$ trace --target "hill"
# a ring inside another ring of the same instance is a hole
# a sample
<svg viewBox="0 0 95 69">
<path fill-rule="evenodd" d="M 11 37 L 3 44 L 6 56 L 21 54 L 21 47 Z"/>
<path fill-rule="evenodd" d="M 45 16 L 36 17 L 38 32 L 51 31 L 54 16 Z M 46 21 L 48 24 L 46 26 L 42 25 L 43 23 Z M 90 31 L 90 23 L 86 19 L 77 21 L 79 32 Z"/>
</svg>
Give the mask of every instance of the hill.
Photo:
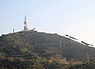
<svg viewBox="0 0 95 69">
<path fill-rule="evenodd" d="M 95 48 L 87 46 L 75 41 L 65 37 L 66 36 L 62 36 L 57 34 L 53 34 L 42 32 L 25 31 L 21 31 L 21 32 L 6 34 L 8 35 L 2 35 L 0 38 L 0 56 L 13 57 L 18 57 L 31 58 L 31 56 L 36 55 L 37 55 L 42 58 L 52 58 L 50 57 L 59 58 L 65 58 L 69 61 L 87 61 L 88 59 L 90 60 L 94 60 L 95 58 Z"/>
</svg>

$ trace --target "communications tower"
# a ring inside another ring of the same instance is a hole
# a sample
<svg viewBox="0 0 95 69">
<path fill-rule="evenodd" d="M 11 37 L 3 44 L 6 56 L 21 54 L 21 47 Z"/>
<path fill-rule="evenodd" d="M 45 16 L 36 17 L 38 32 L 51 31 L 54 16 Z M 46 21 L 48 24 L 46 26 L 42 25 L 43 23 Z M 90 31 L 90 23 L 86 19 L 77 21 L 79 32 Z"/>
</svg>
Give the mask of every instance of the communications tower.
<svg viewBox="0 0 95 69">
<path fill-rule="evenodd" d="M 24 31 L 28 31 L 27 24 L 26 17 L 25 15 L 24 27 Z"/>
</svg>

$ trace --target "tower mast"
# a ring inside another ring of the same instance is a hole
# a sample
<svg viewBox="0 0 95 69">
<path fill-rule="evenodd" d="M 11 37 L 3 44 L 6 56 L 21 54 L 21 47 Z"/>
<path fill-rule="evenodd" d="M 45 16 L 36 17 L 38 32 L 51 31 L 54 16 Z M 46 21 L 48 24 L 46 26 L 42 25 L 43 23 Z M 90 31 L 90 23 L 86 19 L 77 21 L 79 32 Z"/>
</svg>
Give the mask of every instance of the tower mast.
<svg viewBox="0 0 95 69">
<path fill-rule="evenodd" d="M 28 31 L 27 25 L 26 16 L 25 14 L 25 16 L 24 27 L 24 31 Z"/>
<path fill-rule="evenodd" d="M 60 39 L 60 48 L 62 48 L 62 41 Z"/>
</svg>

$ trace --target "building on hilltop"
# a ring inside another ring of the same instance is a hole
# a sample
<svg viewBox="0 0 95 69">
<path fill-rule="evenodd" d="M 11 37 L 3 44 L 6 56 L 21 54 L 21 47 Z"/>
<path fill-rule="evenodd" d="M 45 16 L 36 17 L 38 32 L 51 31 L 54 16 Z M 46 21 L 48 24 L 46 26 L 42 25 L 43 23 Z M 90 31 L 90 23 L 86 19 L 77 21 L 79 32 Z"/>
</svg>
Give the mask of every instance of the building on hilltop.
<svg viewBox="0 0 95 69">
<path fill-rule="evenodd" d="M 33 28 L 32 31 L 37 31 L 36 28 Z"/>
</svg>

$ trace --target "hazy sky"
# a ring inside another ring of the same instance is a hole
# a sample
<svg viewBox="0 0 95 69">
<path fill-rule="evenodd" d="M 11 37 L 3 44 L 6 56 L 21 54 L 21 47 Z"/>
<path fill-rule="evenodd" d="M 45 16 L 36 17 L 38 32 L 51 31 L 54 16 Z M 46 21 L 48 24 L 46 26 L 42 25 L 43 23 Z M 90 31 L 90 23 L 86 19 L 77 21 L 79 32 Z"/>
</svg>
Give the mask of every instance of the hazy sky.
<svg viewBox="0 0 95 69">
<path fill-rule="evenodd" d="M 29 27 L 30 29 L 35 27 L 39 31 L 54 33 L 57 33 L 62 35 L 67 34 L 68 34 L 79 39 L 92 44 L 95 45 L 95 13 L 95 0 L 0 0 L 0 35 L 3 34 L 7 33 L 11 33 L 14 27 L 15 31 L 18 31 L 23 30 L 23 25 L 25 14 L 25 9 L 26 11 L 28 25 L 28 29 Z"/>
</svg>

